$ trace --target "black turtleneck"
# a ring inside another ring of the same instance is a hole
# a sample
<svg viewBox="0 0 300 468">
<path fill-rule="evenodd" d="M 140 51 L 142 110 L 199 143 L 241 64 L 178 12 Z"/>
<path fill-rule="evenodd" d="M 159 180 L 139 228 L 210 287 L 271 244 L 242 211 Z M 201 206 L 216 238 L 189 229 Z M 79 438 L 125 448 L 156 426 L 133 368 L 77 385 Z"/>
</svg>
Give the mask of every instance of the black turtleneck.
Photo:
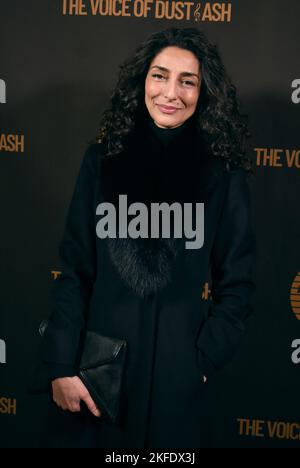
<svg viewBox="0 0 300 468">
<path fill-rule="evenodd" d="M 154 133 L 163 143 L 166 146 L 178 135 L 187 127 L 188 123 L 188 121 L 186 121 L 181 125 L 177 127 L 173 128 L 162 128 L 157 126 L 152 118 L 149 116 L 148 120 L 148 124 Z"/>
</svg>

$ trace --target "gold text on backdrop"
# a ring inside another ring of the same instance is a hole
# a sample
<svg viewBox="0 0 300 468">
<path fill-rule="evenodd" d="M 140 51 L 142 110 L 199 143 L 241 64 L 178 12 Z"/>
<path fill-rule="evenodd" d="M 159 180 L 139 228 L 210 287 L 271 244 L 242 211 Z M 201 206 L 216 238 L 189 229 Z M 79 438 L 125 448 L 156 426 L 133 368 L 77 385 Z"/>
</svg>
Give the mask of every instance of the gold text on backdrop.
<svg viewBox="0 0 300 468">
<path fill-rule="evenodd" d="M 10 135 L 1 134 L 0 132 L 0 152 L 8 152 L 23 153 L 25 149 L 25 139 L 24 135 L 16 135 L 8 134 Z"/>
<path fill-rule="evenodd" d="M 153 18 L 159 20 L 165 19 L 169 20 L 186 21 L 193 20 L 197 22 L 231 22 L 232 18 L 232 2 L 215 2 L 207 1 L 203 2 L 183 1 L 159 0 L 62 0 L 62 11 L 63 15 L 76 16 L 85 16 L 89 15 L 96 16 L 109 16 L 120 17 Z"/>
<path fill-rule="evenodd" d="M 292 168 L 300 168 L 300 150 L 296 149 L 291 150 L 287 149 L 262 148 L 255 148 L 254 150 L 256 153 L 256 165 L 259 166 L 279 168 L 285 167 Z"/>
</svg>

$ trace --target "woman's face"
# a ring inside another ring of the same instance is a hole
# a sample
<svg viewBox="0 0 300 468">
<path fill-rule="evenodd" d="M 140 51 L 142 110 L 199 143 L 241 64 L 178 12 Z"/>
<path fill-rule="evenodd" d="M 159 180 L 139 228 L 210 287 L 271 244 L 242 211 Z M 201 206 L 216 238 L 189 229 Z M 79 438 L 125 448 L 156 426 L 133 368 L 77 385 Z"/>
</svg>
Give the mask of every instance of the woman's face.
<svg viewBox="0 0 300 468">
<path fill-rule="evenodd" d="M 201 81 L 200 63 L 195 55 L 190 51 L 173 46 L 165 48 L 157 54 L 151 62 L 145 82 L 145 103 L 150 115 L 158 127 L 165 128 L 174 128 L 183 124 L 195 111 L 200 93 Z"/>
</svg>

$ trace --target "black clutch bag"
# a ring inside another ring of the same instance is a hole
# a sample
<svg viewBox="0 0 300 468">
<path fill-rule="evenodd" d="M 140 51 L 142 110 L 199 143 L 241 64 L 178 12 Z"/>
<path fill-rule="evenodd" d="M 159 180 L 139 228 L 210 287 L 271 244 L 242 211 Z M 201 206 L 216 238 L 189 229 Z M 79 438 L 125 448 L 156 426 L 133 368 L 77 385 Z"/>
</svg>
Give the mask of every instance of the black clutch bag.
<svg viewBox="0 0 300 468">
<path fill-rule="evenodd" d="M 78 369 L 78 376 L 83 382 L 101 413 L 101 418 L 111 423 L 115 423 L 118 416 L 122 391 L 122 386 L 125 367 L 127 347 L 127 341 L 111 337 L 105 336 L 95 332 L 87 331 L 85 337 Z M 43 361 L 39 361 L 38 365 L 30 379 L 28 390 L 29 394 L 40 394 L 52 392 L 51 385 L 46 365 Z M 44 333 L 46 327 L 44 325 L 43 330 L 40 326 L 40 333 Z"/>
<path fill-rule="evenodd" d="M 121 395 L 127 345 L 126 341 L 110 337 L 105 336 L 89 331 L 86 335 L 84 347 L 79 366 L 79 376 L 88 390 L 91 396 L 101 413 L 101 417 L 110 422 L 115 423 L 118 415 Z"/>
</svg>

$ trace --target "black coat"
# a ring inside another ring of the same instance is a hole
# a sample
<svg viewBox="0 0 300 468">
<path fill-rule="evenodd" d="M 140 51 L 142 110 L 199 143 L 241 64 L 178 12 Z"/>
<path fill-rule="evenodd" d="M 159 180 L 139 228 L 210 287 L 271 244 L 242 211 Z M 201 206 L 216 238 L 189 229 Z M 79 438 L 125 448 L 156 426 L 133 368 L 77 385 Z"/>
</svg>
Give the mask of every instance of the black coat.
<svg viewBox="0 0 300 468">
<path fill-rule="evenodd" d="M 103 158 L 100 144 L 91 145 L 84 156 L 69 209 L 60 250 L 62 275 L 53 284 L 53 311 L 46 336 L 45 359 L 50 362 L 73 367 L 77 357 L 79 338 L 85 327 L 103 334 L 127 340 L 129 347 L 120 422 L 115 426 L 110 426 L 102 420 L 83 414 L 64 413 L 55 407 L 55 436 L 49 444 L 68 446 L 83 445 L 83 424 L 89 423 L 96 430 L 97 446 L 110 448 L 127 447 L 172 448 L 205 446 L 205 413 L 214 380 L 214 374 L 228 363 L 237 350 L 245 329 L 245 321 L 252 308 L 252 294 L 254 290 L 255 240 L 252 228 L 248 181 L 244 169 L 233 169 L 210 153 L 202 138 L 190 123 L 166 147 L 147 125 L 141 125 L 126 139 L 125 149 L 121 154 Z M 179 240 L 172 243 L 167 239 L 99 239 L 96 234 L 96 206 L 103 201 L 116 201 L 119 194 L 128 194 L 128 201 L 167 201 L 204 202 L 205 218 L 204 246 L 197 250 L 185 250 Z M 211 278 L 212 301 L 204 301 L 201 296 L 204 285 Z M 208 375 L 208 384 L 203 382 L 203 374 Z"/>
</svg>

